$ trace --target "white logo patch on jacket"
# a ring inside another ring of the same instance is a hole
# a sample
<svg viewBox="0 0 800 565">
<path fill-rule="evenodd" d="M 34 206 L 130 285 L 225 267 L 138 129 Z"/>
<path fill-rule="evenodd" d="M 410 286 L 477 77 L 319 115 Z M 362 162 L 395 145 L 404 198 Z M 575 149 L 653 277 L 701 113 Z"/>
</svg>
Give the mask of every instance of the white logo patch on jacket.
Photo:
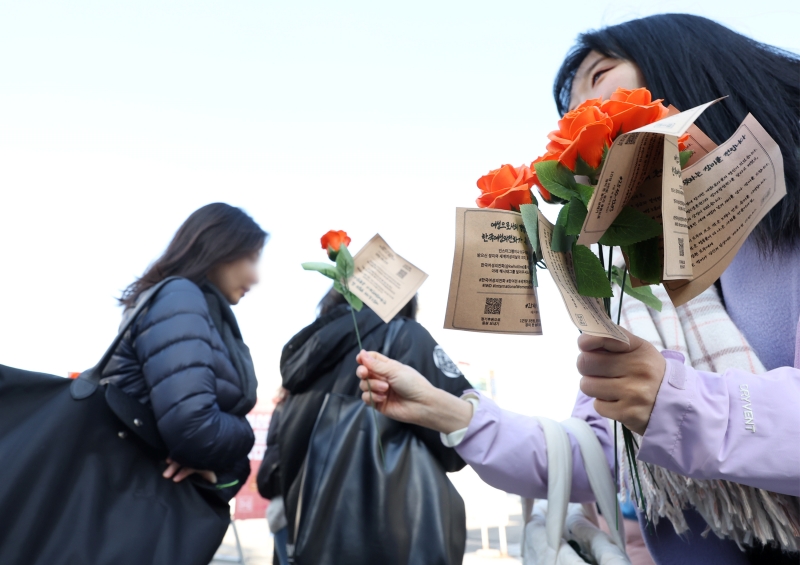
<svg viewBox="0 0 800 565">
<path fill-rule="evenodd" d="M 463 375 L 451 358 L 446 354 L 441 346 L 437 344 L 433 351 L 433 359 L 436 366 L 444 375 L 450 378 L 457 378 Z"/>
</svg>

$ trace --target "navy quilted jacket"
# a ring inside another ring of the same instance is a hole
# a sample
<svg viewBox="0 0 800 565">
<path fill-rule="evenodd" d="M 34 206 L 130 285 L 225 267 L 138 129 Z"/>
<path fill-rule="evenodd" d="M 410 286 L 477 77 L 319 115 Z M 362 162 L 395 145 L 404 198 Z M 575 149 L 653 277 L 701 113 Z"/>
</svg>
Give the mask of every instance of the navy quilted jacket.
<svg viewBox="0 0 800 565">
<path fill-rule="evenodd" d="M 243 396 L 239 377 L 225 345 L 210 316 L 206 300 L 200 288 L 187 279 L 179 279 L 166 284 L 129 329 L 117 351 L 103 373 L 104 378 L 141 402 L 151 406 L 157 420 L 158 428 L 173 460 L 193 468 L 223 472 L 242 465 L 254 443 L 252 428 L 244 416 L 228 413 Z"/>
</svg>

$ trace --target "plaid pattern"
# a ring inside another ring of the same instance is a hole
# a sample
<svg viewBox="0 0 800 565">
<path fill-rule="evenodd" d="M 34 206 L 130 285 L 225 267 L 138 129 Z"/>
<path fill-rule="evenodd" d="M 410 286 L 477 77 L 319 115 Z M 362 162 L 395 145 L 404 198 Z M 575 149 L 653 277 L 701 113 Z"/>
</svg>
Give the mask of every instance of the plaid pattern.
<svg viewBox="0 0 800 565">
<path fill-rule="evenodd" d="M 703 536 L 712 531 L 719 537 L 733 539 L 740 547 L 752 544 L 755 539 L 764 544 L 778 544 L 787 551 L 797 551 L 800 544 L 800 502 L 798 498 L 722 480 L 700 480 L 688 478 L 654 465 L 646 465 L 637 461 L 644 497 L 647 503 L 647 518 L 655 523 L 662 517 L 669 519 L 679 535 L 689 529 L 682 510 L 693 506 L 709 524 Z M 620 324 L 633 333 L 650 342 L 660 350 L 669 349 L 682 353 L 694 369 L 719 373 L 726 369 L 736 368 L 756 374 L 766 372 L 764 367 L 745 338 L 730 318 L 714 285 L 686 304 L 675 308 L 663 287 L 659 286 L 652 289 L 663 305 L 662 311 L 658 312 L 629 297 L 623 300 Z M 619 455 L 630 480 L 626 457 Z M 612 310 L 617 313 L 618 301 Z"/>
<path fill-rule="evenodd" d="M 623 301 L 621 325 L 640 337 L 649 341 L 660 350 L 669 349 L 682 353 L 696 370 L 721 372 L 725 369 L 736 368 L 756 374 L 766 372 L 764 367 L 745 338 L 732 321 L 724 307 L 715 287 L 711 287 L 694 299 L 676 309 L 662 286 L 652 287 L 654 294 L 663 302 L 662 311 L 658 312 L 647 307 L 640 301 L 629 298 Z"/>
</svg>

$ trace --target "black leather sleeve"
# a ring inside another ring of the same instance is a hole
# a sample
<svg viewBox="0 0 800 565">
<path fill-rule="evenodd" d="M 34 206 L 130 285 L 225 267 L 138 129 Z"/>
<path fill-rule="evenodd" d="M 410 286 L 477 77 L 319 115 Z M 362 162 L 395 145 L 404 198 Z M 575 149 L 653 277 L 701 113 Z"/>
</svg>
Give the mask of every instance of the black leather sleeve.
<svg viewBox="0 0 800 565">
<path fill-rule="evenodd" d="M 280 447 L 278 440 L 280 429 L 281 414 L 283 405 L 279 403 L 272 415 L 269 426 L 266 443 L 266 450 L 256 478 L 256 482 L 258 490 L 261 496 L 269 500 L 277 496 L 281 496 L 280 465 Z"/>
<path fill-rule="evenodd" d="M 470 384 L 459 370 L 456 365 L 436 342 L 426 329 L 414 321 L 409 321 L 403 325 L 390 349 L 391 357 L 414 368 L 435 386 L 452 394 L 460 397 L 465 390 L 472 388 Z M 442 444 L 439 432 L 413 425 L 416 434 L 425 444 L 448 472 L 458 471 L 466 465 L 453 448 L 449 448 Z"/>
</svg>

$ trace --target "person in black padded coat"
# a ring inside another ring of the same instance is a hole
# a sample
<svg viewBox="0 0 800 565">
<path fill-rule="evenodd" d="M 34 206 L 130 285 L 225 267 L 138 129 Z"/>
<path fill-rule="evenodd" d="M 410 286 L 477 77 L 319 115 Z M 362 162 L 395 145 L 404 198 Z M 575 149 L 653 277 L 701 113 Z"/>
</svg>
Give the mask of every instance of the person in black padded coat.
<svg viewBox="0 0 800 565">
<path fill-rule="evenodd" d="M 120 300 L 127 314 L 138 301 L 146 297 L 153 286 L 168 277 L 180 277 L 164 285 L 130 328 L 103 374 L 104 382 L 113 382 L 126 393 L 152 408 L 160 434 L 169 451 L 163 477 L 179 482 L 195 472 L 215 484 L 226 498 L 234 496 L 249 475 L 248 454 L 254 444 L 254 434 L 245 416 L 255 404 L 257 384 L 250 355 L 230 306 L 235 305 L 258 280 L 257 264 L 268 235 L 243 210 L 221 203 L 213 203 L 196 210 L 179 229 L 163 255 L 138 279 L 125 290 Z"/>
<path fill-rule="evenodd" d="M 317 320 L 299 332 L 284 346 L 280 362 L 282 381 L 287 397 L 273 417 L 267 439 L 267 450 L 257 477 L 257 484 L 260 494 L 267 499 L 281 498 L 288 531 L 275 539 L 293 538 L 302 468 L 315 422 L 326 395 L 331 392 L 360 397 L 361 393 L 356 375 L 358 347 L 351 314 L 341 294 L 332 289 L 320 302 Z M 416 322 L 417 300 L 416 295 L 395 317 L 406 319 L 393 341 L 392 356 L 414 367 L 435 386 L 458 396 L 472 387 L 458 368 L 423 326 Z M 418 426 L 410 426 L 447 473 L 463 469 L 465 463 L 455 450 L 444 446 L 438 433 Z M 364 348 L 380 350 L 389 327 L 368 306 L 356 314 Z"/>
</svg>

